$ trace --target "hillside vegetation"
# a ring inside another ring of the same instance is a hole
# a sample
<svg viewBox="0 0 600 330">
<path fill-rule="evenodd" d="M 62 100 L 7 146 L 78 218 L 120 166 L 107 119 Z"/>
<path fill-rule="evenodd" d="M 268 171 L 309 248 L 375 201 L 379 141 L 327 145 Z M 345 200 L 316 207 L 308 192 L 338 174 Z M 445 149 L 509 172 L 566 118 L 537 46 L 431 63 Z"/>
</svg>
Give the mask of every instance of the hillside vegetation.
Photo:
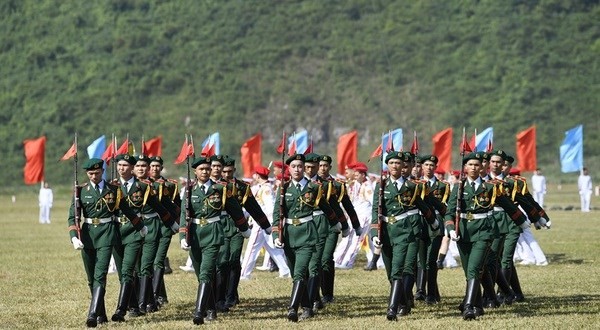
<svg viewBox="0 0 600 330">
<path fill-rule="evenodd" d="M 70 183 L 72 167 L 55 161 L 71 146 L 74 132 L 78 132 L 82 156 L 86 146 L 99 136 L 115 134 L 122 140 L 127 134 L 139 145 L 141 137 L 164 136 L 163 156 L 174 160 L 186 133 L 192 133 L 198 142 L 216 130 L 221 133 L 221 151 L 236 156 L 243 141 L 257 132 L 262 132 L 265 163 L 272 157 L 282 130 L 308 129 L 314 140 L 316 152 L 334 154 L 338 136 L 353 129 L 359 130 L 361 160 L 365 160 L 378 143 L 382 131 L 403 127 L 405 148 L 410 145 L 413 130 L 418 131 L 423 153 L 431 150 L 430 136 L 447 127 L 455 127 L 455 146 L 463 126 L 471 130 L 494 126 L 495 145 L 514 153 L 516 133 L 534 124 L 538 133 L 538 164 L 550 172 L 559 173 L 558 149 L 566 130 L 584 123 L 585 165 L 600 167 L 600 1 L 538 0 L 492 1 L 488 0 L 410 1 L 376 0 L 301 1 L 121 0 L 96 1 L 6 0 L 0 3 L 0 24 L 4 32 L 0 37 L 0 153 L 3 157 L 3 177 L 11 185 L 22 184 L 23 139 L 46 135 L 46 177 L 50 182 Z M 183 172 L 183 167 L 167 166 L 174 175 Z"/>
</svg>

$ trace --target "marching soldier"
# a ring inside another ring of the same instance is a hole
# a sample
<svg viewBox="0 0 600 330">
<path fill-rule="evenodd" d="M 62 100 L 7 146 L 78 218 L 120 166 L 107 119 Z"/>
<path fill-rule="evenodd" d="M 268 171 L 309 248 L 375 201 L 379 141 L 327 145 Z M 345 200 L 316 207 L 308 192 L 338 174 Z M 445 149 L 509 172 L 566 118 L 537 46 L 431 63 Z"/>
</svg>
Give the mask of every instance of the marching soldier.
<svg viewBox="0 0 600 330">
<path fill-rule="evenodd" d="M 445 218 L 445 225 L 452 240 L 457 241 L 463 267 L 467 280 L 466 293 L 462 305 L 462 315 L 464 320 L 471 320 L 484 313 L 481 298 L 480 284 L 484 263 L 495 235 L 495 219 L 489 214 L 495 207 L 499 207 L 506 211 L 512 221 L 518 226 L 529 226 L 529 221 L 506 195 L 502 194 L 502 186 L 489 182 L 481 181 L 480 172 L 482 155 L 472 152 L 463 157 L 463 167 L 468 177 L 454 186 L 451 193 Z M 455 214 L 460 214 L 460 220 L 455 224 Z"/>
<path fill-rule="evenodd" d="M 271 234 L 272 230 L 271 225 L 265 214 L 256 200 L 249 185 L 241 180 L 238 180 L 235 176 L 236 169 L 235 166 L 235 160 L 225 156 L 222 172 L 222 179 L 227 185 L 228 191 L 231 196 L 237 199 L 239 203 L 252 218 L 267 234 Z M 244 238 L 238 230 L 230 241 L 229 255 L 225 258 L 228 265 L 228 273 L 226 278 L 226 292 L 224 305 L 224 309 L 226 310 L 236 305 L 239 301 L 238 288 L 241 272 L 241 254 L 243 247 L 243 242 Z"/>
<path fill-rule="evenodd" d="M 420 196 L 422 187 L 409 179 L 412 159 L 408 154 L 394 151 L 387 154 L 385 161 L 388 167 L 389 177 L 376 185 L 375 192 L 373 196 L 372 211 L 371 239 L 377 248 L 381 248 L 381 252 L 388 278 L 391 284 L 389 305 L 386 315 L 387 319 L 391 321 L 397 320 L 397 316 L 404 316 L 409 314 L 411 309 L 409 298 L 414 284 L 414 270 L 418 250 L 417 237 L 413 223 L 421 220 L 420 211 L 432 228 L 439 228 L 434 212 L 423 201 Z"/>
<path fill-rule="evenodd" d="M 193 321 L 196 325 L 204 323 L 204 315 L 212 289 L 212 280 L 216 267 L 217 259 L 220 247 L 224 242 L 224 230 L 221 216 L 222 210 L 228 214 L 244 237 L 250 236 L 250 230 L 242 209 L 236 199 L 232 197 L 225 186 L 211 179 L 211 159 L 206 157 L 199 157 L 194 160 L 192 167 L 195 171 L 197 181 L 186 188 L 186 200 L 182 201 L 180 223 L 185 223 L 188 217 L 188 226 L 180 228 L 180 241 L 182 250 L 190 251 L 192 262 L 199 284 Z"/>
<path fill-rule="evenodd" d="M 137 306 L 130 311 L 131 316 L 143 315 L 147 312 L 157 311 L 153 301 L 151 288 L 152 282 L 152 262 L 154 258 L 156 236 L 161 220 L 173 230 L 178 227 L 171 217 L 170 213 L 161 205 L 149 183 L 138 180 L 132 172 L 137 162 L 136 158 L 127 154 L 116 155 L 118 178 L 116 184 L 118 184 L 124 199 L 123 203 L 142 217 L 144 225 L 148 227 L 147 243 L 141 235 L 134 231 L 132 223 L 123 217 L 119 217 L 121 243 L 115 246 L 113 253 L 119 276 L 121 286 L 116 310 L 112 317 L 113 321 L 122 322 L 131 298 L 135 291 L 134 284 L 134 271 L 139 259 L 139 252 L 143 253 L 138 276 L 139 285 L 137 300 Z M 147 244 L 146 253 L 142 250 L 142 246 Z"/>
<path fill-rule="evenodd" d="M 282 187 L 278 190 L 273 213 L 273 233 L 274 243 L 277 248 L 283 248 L 288 260 L 293 280 L 293 285 L 287 317 L 292 322 L 298 322 L 298 308 L 304 295 L 308 295 L 306 291 L 306 282 L 309 277 L 314 278 L 317 274 L 317 264 L 310 261 L 316 252 L 316 246 L 319 236 L 314 214 L 315 210 L 323 212 L 327 219 L 329 226 L 334 226 L 341 231 L 341 226 L 335 213 L 328 204 L 322 190 L 321 186 L 308 180 L 304 175 L 304 168 L 305 156 L 297 153 L 286 160 L 292 180 L 282 183 Z M 312 317 L 313 313 L 311 304 L 303 304 L 303 312 L 300 319 Z"/>
<path fill-rule="evenodd" d="M 149 173 L 158 198 L 167 209 L 173 207 L 177 215 L 177 222 L 179 219 L 181 200 L 179 192 L 178 181 L 171 179 L 167 179 L 161 175 L 163 168 L 163 159 L 159 156 L 150 158 L 150 168 Z M 164 276 L 167 272 L 168 264 L 168 260 L 167 253 L 170 245 L 173 232 L 170 227 L 163 225 L 161 228 L 159 241 L 154 264 L 154 271 L 152 287 L 156 302 L 160 306 L 168 302 L 164 280 Z"/>
<path fill-rule="evenodd" d="M 83 167 L 90 182 L 76 188 L 77 195 L 69 210 L 68 227 L 71 240 L 75 249 L 80 250 L 85 268 L 92 297 L 86 323 L 87 327 L 96 327 L 98 323 L 107 323 L 107 318 L 105 309 L 104 298 L 106 283 L 106 277 L 113 247 L 119 243 L 118 222 L 115 221 L 120 210 L 126 218 L 132 229 L 142 237 L 146 235 L 148 231 L 141 218 L 122 200 L 123 195 L 119 187 L 108 183 L 102 179 L 104 161 L 100 159 L 93 158 L 84 163 Z M 81 216 L 82 224 L 80 230 L 75 218 Z"/>
</svg>

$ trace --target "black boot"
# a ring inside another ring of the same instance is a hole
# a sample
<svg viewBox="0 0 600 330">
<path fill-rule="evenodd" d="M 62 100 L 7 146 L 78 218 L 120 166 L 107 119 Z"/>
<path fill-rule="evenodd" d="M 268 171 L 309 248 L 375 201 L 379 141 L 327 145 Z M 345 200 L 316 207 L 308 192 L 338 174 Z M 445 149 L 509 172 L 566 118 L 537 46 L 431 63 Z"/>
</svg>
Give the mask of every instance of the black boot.
<svg viewBox="0 0 600 330">
<path fill-rule="evenodd" d="M 204 311 L 211 289 L 211 285 L 206 283 L 200 283 L 198 289 L 197 295 L 196 306 L 193 319 L 193 323 L 196 325 L 204 324 Z"/>
<path fill-rule="evenodd" d="M 321 290 L 323 295 L 322 300 L 323 304 L 333 303 L 334 299 L 334 292 L 335 272 L 335 268 L 333 260 L 331 260 L 331 264 L 328 271 L 323 271 L 323 275 L 321 283 Z"/>
<path fill-rule="evenodd" d="M 226 298 L 225 301 L 225 309 L 228 310 L 236 305 L 238 300 L 238 289 L 241 273 L 241 263 L 236 263 L 229 273 Z"/>
<path fill-rule="evenodd" d="M 512 271 L 511 277 L 509 282 L 512 289 L 515 294 L 515 301 L 517 302 L 521 302 L 525 301 L 525 298 L 521 288 L 516 269 L 513 264 L 511 269 Z"/>
<path fill-rule="evenodd" d="M 215 298 L 216 302 L 216 309 L 221 312 L 228 312 L 229 310 L 225 305 L 228 281 L 230 272 L 228 265 L 221 270 L 222 271 L 217 271 L 216 276 Z"/>
<path fill-rule="evenodd" d="M 165 300 L 165 299 L 162 295 L 162 291 L 165 289 L 164 284 L 164 269 L 158 269 L 157 267 L 154 271 L 152 279 L 152 290 L 155 303 L 157 308 L 161 308 Z"/>
<path fill-rule="evenodd" d="M 173 272 L 172 267 L 171 269 L 169 258 L 167 257 L 165 257 L 164 262 L 164 274 L 172 274 Z"/>
<path fill-rule="evenodd" d="M 121 322 L 125 321 L 125 317 L 128 307 L 129 300 L 132 292 L 133 287 L 133 283 L 129 282 L 121 284 L 117 306 L 116 310 L 114 314 L 111 319 L 115 322 Z"/>
<path fill-rule="evenodd" d="M 105 303 L 104 299 L 102 299 L 98 302 L 100 303 L 98 307 L 97 314 L 97 323 L 100 324 L 104 324 L 108 322 L 108 319 L 106 313 Z"/>
<path fill-rule="evenodd" d="M 444 267 L 444 262 L 446 255 L 441 253 L 439 255 L 438 253 L 438 258 L 436 262 L 437 269 L 443 269 Z"/>
<path fill-rule="evenodd" d="M 438 269 L 434 267 L 426 271 L 426 288 L 427 286 L 425 301 L 426 304 L 435 304 L 440 302 L 439 287 L 438 289 L 437 277 Z"/>
<path fill-rule="evenodd" d="M 405 316 L 410 314 L 411 310 L 414 306 L 414 298 L 412 294 L 412 290 L 414 285 L 415 280 L 414 279 L 414 275 L 410 274 L 403 275 L 402 281 L 404 290 L 402 300 L 400 303 L 398 314 L 400 316 Z"/>
<path fill-rule="evenodd" d="M 496 308 L 500 306 L 500 304 L 497 300 L 494 287 L 494 282 L 490 273 L 487 269 L 484 269 L 482 276 L 481 283 L 483 290 L 483 301 L 482 305 L 488 308 Z"/>
<path fill-rule="evenodd" d="M 482 296 L 482 290 L 480 286 L 477 289 L 475 302 L 474 303 L 474 307 L 476 317 L 484 315 L 483 301 Z"/>
<path fill-rule="evenodd" d="M 370 271 L 377 270 L 377 264 L 380 257 L 380 254 L 373 254 L 373 256 L 371 260 L 364 268 L 365 271 Z"/>
<path fill-rule="evenodd" d="M 416 285 L 416 292 L 414 296 L 414 299 L 418 301 L 419 300 L 425 300 L 426 294 L 426 279 L 427 271 L 420 267 L 417 268 Z"/>
<path fill-rule="evenodd" d="M 401 300 L 401 296 L 403 296 L 403 284 L 401 280 L 393 280 L 391 284 L 389 302 L 387 311 L 386 316 L 387 320 L 392 321 L 396 321 L 397 317 L 399 304 Z"/>
<path fill-rule="evenodd" d="M 498 286 L 502 293 L 503 299 L 504 304 L 511 305 L 515 299 L 515 292 L 511 288 L 509 282 L 512 277 L 512 271 L 509 267 L 508 269 L 502 268 L 499 273 L 497 278 Z"/>
<path fill-rule="evenodd" d="M 464 304 L 464 310 L 462 314 L 464 320 L 472 320 L 476 318 L 475 305 L 477 293 L 479 289 L 479 281 L 476 279 L 469 279 L 467 282 L 467 287 L 465 299 Z"/>
<path fill-rule="evenodd" d="M 308 278 L 307 284 L 306 293 L 302 300 L 302 306 L 311 308 L 313 313 L 314 314 L 318 313 L 319 309 L 323 308 L 322 302 L 321 302 L 319 294 L 320 284 L 320 278 L 317 274 L 317 276 L 313 276 Z"/>
<path fill-rule="evenodd" d="M 92 297 L 91 301 L 86 322 L 86 327 L 97 327 L 97 320 L 99 308 L 103 303 L 104 297 L 105 289 L 102 287 L 95 287 L 92 291 Z"/>
<path fill-rule="evenodd" d="M 139 278 L 136 276 L 133 277 L 132 287 L 132 291 L 130 295 L 129 296 L 129 316 L 132 317 L 136 317 L 145 315 L 145 309 L 143 313 L 141 312 L 139 308 L 138 299 L 140 283 Z"/>
<path fill-rule="evenodd" d="M 216 281 L 213 280 L 213 285 L 211 285 L 211 291 L 207 299 L 205 316 L 205 320 L 208 321 L 212 321 L 216 320 L 217 316 L 217 312 L 216 291 Z M 213 276 L 214 280 L 215 276 Z"/>
<path fill-rule="evenodd" d="M 270 258 L 270 265 L 269 272 L 275 272 L 279 271 L 279 269 L 276 263 L 273 258 Z"/>
<path fill-rule="evenodd" d="M 291 295 L 290 302 L 288 309 L 288 313 L 287 317 L 289 321 L 296 322 L 298 321 L 298 309 L 303 295 L 305 290 L 305 285 L 304 281 L 294 281 Z"/>
<path fill-rule="evenodd" d="M 138 279 L 140 280 L 140 285 L 138 295 L 138 305 L 140 312 L 145 313 L 152 313 L 157 311 L 157 309 L 152 290 L 152 278 L 148 276 L 142 276 Z"/>
</svg>

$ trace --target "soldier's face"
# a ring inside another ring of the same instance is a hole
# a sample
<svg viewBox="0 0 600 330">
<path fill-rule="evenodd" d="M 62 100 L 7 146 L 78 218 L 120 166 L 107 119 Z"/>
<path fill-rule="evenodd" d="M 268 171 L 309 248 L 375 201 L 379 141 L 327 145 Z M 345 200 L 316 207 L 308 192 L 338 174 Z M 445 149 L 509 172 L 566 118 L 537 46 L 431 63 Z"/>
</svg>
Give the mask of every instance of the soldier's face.
<svg viewBox="0 0 600 330">
<path fill-rule="evenodd" d="M 211 162 L 210 167 L 211 169 L 210 176 L 214 178 L 220 178 L 222 174 L 222 169 L 223 167 L 221 163 L 216 161 L 212 161 L 214 162 Z"/>
<path fill-rule="evenodd" d="M 504 160 L 499 156 L 494 155 L 494 156 L 491 157 L 489 161 L 489 167 L 491 172 L 497 175 L 498 173 L 499 175 L 502 170 L 502 167 L 504 163 Z"/>
<path fill-rule="evenodd" d="M 147 162 L 140 162 L 138 161 L 134 167 L 134 172 L 137 178 L 147 178 L 148 176 L 148 174 L 149 166 Z"/>
<path fill-rule="evenodd" d="M 315 163 L 311 162 L 307 162 L 305 163 L 304 164 L 304 170 L 307 176 L 310 178 L 314 177 L 317 174 L 318 170 L 317 166 Z"/>
<path fill-rule="evenodd" d="M 222 174 L 222 178 L 227 181 L 232 180 L 234 176 L 235 171 L 235 167 L 231 166 L 224 166 L 221 172 Z"/>
<path fill-rule="evenodd" d="M 127 180 L 133 175 L 132 170 L 133 172 L 133 165 L 124 160 L 122 160 L 117 163 L 117 171 L 120 177 L 121 177 Z"/>
<path fill-rule="evenodd" d="M 358 171 L 354 171 L 354 180 L 359 181 L 357 182 L 361 183 L 365 181 L 366 181 L 366 173 Z"/>
<path fill-rule="evenodd" d="M 159 162 L 153 162 L 150 164 L 149 173 L 152 178 L 159 178 L 163 167 Z"/>
<path fill-rule="evenodd" d="M 411 175 L 412 173 L 413 164 L 410 162 L 402 162 L 402 166 L 400 170 L 400 175 L 403 177 L 407 177 Z"/>
<path fill-rule="evenodd" d="M 481 165 L 480 161 L 479 160 L 471 159 L 465 164 L 464 169 L 468 176 L 473 180 L 477 179 L 479 176 Z"/>
<path fill-rule="evenodd" d="M 349 180 L 351 180 L 355 178 L 355 171 L 353 169 L 347 168 L 346 167 L 344 174 L 345 177 Z"/>
<path fill-rule="evenodd" d="M 506 175 L 508 175 L 512 167 L 512 164 L 507 161 L 506 160 L 503 164 L 502 168 L 502 172 Z"/>
<path fill-rule="evenodd" d="M 396 179 L 400 177 L 404 162 L 398 159 L 390 159 L 387 164 L 388 168 L 389 175 Z"/>
<path fill-rule="evenodd" d="M 319 163 L 319 167 L 318 172 L 319 176 L 326 177 L 324 176 L 329 176 L 330 170 L 331 170 L 331 166 L 328 162 L 324 161 L 320 161 Z"/>
<path fill-rule="evenodd" d="M 416 178 L 420 178 L 422 174 L 422 164 L 418 163 L 416 163 L 413 167 L 411 171 L 412 176 L 413 176 Z"/>
<path fill-rule="evenodd" d="M 435 169 L 436 169 L 436 165 L 434 162 L 427 160 L 429 161 L 425 161 L 422 165 L 422 171 L 424 176 L 428 178 L 429 178 L 433 177 Z"/>
<path fill-rule="evenodd" d="M 296 181 L 300 181 L 303 177 L 304 176 L 305 164 L 300 160 L 295 160 L 290 163 L 289 168 L 290 175 L 292 179 Z"/>
<path fill-rule="evenodd" d="M 102 180 L 102 175 L 104 170 L 100 168 L 101 169 L 87 170 L 86 173 L 90 182 L 97 184 Z"/>
<path fill-rule="evenodd" d="M 211 172 L 212 172 L 211 165 L 206 163 L 204 164 L 198 165 L 195 170 L 195 174 L 198 180 L 199 181 L 203 183 L 207 182 L 209 180 Z"/>
</svg>

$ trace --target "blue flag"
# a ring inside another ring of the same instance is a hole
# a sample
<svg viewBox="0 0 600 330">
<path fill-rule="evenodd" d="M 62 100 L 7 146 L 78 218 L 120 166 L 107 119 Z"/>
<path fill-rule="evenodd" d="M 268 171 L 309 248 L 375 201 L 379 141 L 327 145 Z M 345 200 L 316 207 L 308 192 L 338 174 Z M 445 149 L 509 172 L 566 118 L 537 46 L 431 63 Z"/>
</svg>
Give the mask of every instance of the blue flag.
<svg viewBox="0 0 600 330">
<path fill-rule="evenodd" d="M 560 148 L 560 154 L 561 170 L 563 173 L 576 172 L 580 171 L 583 167 L 583 126 L 580 125 L 565 132 L 565 138 Z"/>
<path fill-rule="evenodd" d="M 296 132 L 288 138 L 288 150 L 295 138 L 296 148 L 296 152 L 294 153 L 300 154 L 304 154 L 308 147 L 308 133 L 306 130 L 302 130 L 304 131 Z"/>
<path fill-rule="evenodd" d="M 213 150 L 215 155 L 220 155 L 220 136 L 219 132 L 217 132 L 212 134 L 202 142 L 202 150 L 203 154 L 206 150 Z"/>
<path fill-rule="evenodd" d="M 485 129 L 480 133 L 476 135 L 476 150 L 479 151 L 490 151 L 488 150 L 493 144 L 493 127 L 489 127 Z"/>
<path fill-rule="evenodd" d="M 88 157 L 91 158 L 102 158 L 102 156 L 106 148 L 106 142 L 105 135 L 102 135 L 90 144 L 87 148 Z M 106 179 L 106 170 L 103 174 L 103 178 Z M 106 169 L 106 163 L 104 163 L 104 169 Z"/>
<path fill-rule="evenodd" d="M 385 163 L 385 157 L 387 156 L 388 152 L 387 153 L 389 135 L 391 134 L 391 146 L 394 151 L 398 151 L 403 150 L 403 132 L 401 128 L 397 128 L 388 133 L 383 135 L 382 142 L 382 149 L 383 169 L 387 171 L 387 166 Z"/>
</svg>

